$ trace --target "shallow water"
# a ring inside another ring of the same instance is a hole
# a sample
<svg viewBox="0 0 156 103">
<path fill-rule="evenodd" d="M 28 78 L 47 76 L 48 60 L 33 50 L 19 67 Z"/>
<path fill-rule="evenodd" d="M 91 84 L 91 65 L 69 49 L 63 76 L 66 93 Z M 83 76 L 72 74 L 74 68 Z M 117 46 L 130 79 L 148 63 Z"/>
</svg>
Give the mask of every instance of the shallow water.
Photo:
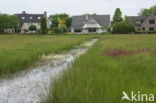
<svg viewBox="0 0 156 103">
<path fill-rule="evenodd" d="M 43 56 L 42 60 L 40 61 L 46 62 L 46 65 L 39 66 L 28 71 L 23 72 L 15 77 L 11 79 L 1 79 L 0 82 L 0 103 L 39 103 L 43 101 L 48 95 L 48 89 L 50 85 L 53 81 L 55 79 L 61 74 L 63 70 L 67 69 L 74 61 L 75 59 L 86 52 L 97 40 L 98 39 L 93 39 L 92 41 L 86 42 L 83 45 L 82 43 L 83 48 L 79 47 L 81 48 L 74 49 L 62 54 L 54 55 Z"/>
</svg>

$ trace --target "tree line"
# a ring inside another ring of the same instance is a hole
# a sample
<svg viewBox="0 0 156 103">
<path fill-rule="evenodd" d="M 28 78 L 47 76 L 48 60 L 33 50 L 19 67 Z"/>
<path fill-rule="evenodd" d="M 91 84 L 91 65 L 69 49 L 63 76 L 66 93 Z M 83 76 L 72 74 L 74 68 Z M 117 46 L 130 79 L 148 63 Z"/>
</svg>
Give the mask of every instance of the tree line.
<svg viewBox="0 0 156 103">
<path fill-rule="evenodd" d="M 54 15 L 50 15 L 48 19 L 51 23 L 50 28 L 47 28 L 47 23 L 46 18 L 42 18 L 41 21 L 41 28 L 42 34 L 48 34 L 46 33 L 53 34 L 59 34 L 63 33 L 70 32 L 71 23 L 72 19 L 68 14 L 56 14 Z M 107 29 L 108 32 L 119 33 L 125 33 L 134 32 L 134 26 L 126 16 L 125 15 L 124 19 L 121 11 L 120 8 L 117 8 L 114 14 L 113 19 L 111 23 L 111 27 L 103 27 L 103 29 Z M 16 31 L 19 27 L 19 22 L 16 16 L 17 15 L 0 14 L 0 34 L 5 33 L 5 31 L 3 30 L 10 28 L 14 28 Z M 148 16 L 152 14 L 156 15 L 156 5 L 146 9 L 141 9 L 140 13 L 138 14 L 141 16 Z M 37 29 L 35 25 L 31 25 L 29 28 L 30 31 L 33 31 Z"/>
<path fill-rule="evenodd" d="M 0 14 L 0 33 L 4 33 L 4 30 L 8 28 L 15 28 L 16 29 L 18 24 L 18 20 L 16 16 L 16 15 Z"/>
</svg>

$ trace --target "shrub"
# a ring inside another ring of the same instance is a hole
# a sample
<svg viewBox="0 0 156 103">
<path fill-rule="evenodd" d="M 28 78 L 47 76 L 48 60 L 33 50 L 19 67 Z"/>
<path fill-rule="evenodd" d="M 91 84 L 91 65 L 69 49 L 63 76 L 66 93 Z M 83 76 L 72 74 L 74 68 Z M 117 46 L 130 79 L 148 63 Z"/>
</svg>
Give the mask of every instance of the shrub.
<svg viewBox="0 0 156 103">
<path fill-rule="evenodd" d="M 52 29 L 53 33 L 58 34 L 60 34 L 68 32 L 70 30 L 66 27 L 62 28 L 54 27 Z"/>
<path fill-rule="evenodd" d="M 111 27 L 107 26 L 105 26 L 101 28 L 104 29 L 102 30 L 109 32 L 111 32 Z"/>
<path fill-rule="evenodd" d="M 30 25 L 29 28 L 30 31 L 36 31 L 37 29 L 38 28 L 34 25 Z"/>
<path fill-rule="evenodd" d="M 131 24 L 124 22 L 120 22 L 113 25 L 113 33 L 131 33 L 135 31 L 134 26 Z"/>
</svg>

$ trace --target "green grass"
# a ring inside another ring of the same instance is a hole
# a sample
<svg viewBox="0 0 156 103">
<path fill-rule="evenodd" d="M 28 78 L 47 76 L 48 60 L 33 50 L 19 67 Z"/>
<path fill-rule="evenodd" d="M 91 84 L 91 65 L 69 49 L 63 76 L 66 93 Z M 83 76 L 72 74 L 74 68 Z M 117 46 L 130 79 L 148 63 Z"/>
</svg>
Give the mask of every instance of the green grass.
<svg viewBox="0 0 156 103">
<path fill-rule="evenodd" d="M 17 73 L 15 72 L 23 70 L 25 69 L 32 65 L 41 58 L 41 56 L 45 54 L 46 55 L 53 53 L 55 54 L 56 53 L 73 48 L 76 45 L 78 45 L 84 41 L 89 40 L 94 36 L 83 36 L 79 35 L 73 36 L 32 36 L 24 35 L 26 36 L 14 35 L 0 35 L 0 76 L 8 74 Z"/>
<path fill-rule="evenodd" d="M 118 57 L 111 57 L 100 54 L 107 48 L 118 48 L 128 50 L 134 50 L 142 48 L 150 48 L 156 50 L 156 35 L 108 35 L 110 36 L 105 36 L 100 39 L 88 52 L 76 60 L 72 67 L 63 74 L 60 78 L 56 80 L 51 88 L 51 93 L 48 98 L 47 103 L 134 103 L 125 100 L 121 102 L 122 91 L 129 93 L 132 91 L 136 92 L 140 91 L 142 93 L 152 94 L 156 94 L 156 56 L 150 56 L 150 53 L 142 53 L 128 56 Z M 147 102 L 136 102 L 139 103 L 149 103 Z"/>
</svg>

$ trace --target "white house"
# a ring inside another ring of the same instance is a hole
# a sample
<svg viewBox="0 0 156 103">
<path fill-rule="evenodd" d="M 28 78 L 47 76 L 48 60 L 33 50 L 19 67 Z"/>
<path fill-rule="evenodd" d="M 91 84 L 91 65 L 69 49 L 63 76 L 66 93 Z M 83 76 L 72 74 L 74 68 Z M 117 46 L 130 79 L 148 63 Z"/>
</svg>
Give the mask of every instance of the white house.
<svg viewBox="0 0 156 103">
<path fill-rule="evenodd" d="M 108 32 L 105 30 L 101 28 L 105 26 L 110 26 L 110 15 L 100 15 L 92 14 L 94 15 L 85 14 L 87 15 L 77 16 L 73 16 L 72 19 L 71 28 L 71 32 L 77 34 L 88 34 L 95 33 L 95 34 L 97 33 Z"/>
</svg>

